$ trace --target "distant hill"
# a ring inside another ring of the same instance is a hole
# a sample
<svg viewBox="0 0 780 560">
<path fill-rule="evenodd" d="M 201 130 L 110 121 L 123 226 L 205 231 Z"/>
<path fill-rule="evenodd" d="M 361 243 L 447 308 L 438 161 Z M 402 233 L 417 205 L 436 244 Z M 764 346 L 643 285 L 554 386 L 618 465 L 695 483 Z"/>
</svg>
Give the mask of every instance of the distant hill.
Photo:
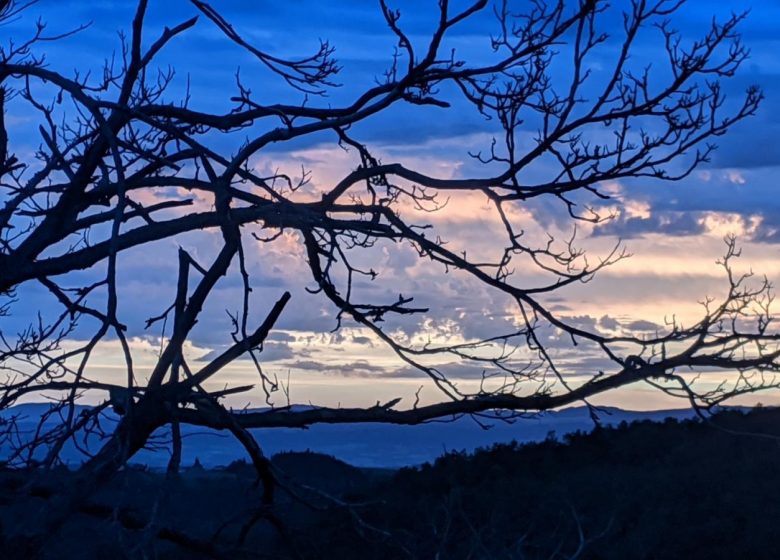
<svg viewBox="0 0 780 560">
<path fill-rule="evenodd" d="M 558 437 L 577 431 L 590 431 L 595 426 L 585 407 L 576 407 L 544 413 L 532 418 L 516 420 L 512 423 L 480 420 L 481 424 L 466 416 L 452 421 L 431 422 L 415 426 L 402 426 L 378 424 L 316 425 L 306 429 L 264 429 L 252 430 L 266 454 L 271 455 L 287 451 L 314 451 L 333 456 L 354 466 L 380 468 L 396 468 L 429 462 L 450 451 L 470 451 L 497 443 L 542 441 L 553 431 Z M 198 458 L 203 467 L 210 468 L 226 465 L 245 456 L 243 449 L 234 439 L 225 433 L 201 428 L 184 427 L 183 465 L 190 465 Z M 623 421 L 677 419 L 690 418 L 693 414 L 689 409 L 639 412 L 606 407 L 599 417 L 604 426 L 616 425 Z M 21 404 L 0 413 L 0 419 L 15 416 L 21 429 L 32 434 L 41 416 L 51 406 L 45 403 Z M 141 451 L 132 461 L 156 468 L 165 468 L 169 455 L 163 451 Z M 79 464 L 85 456 L 74 446 L 64 448 L 63 457 L 67 463 Z M 101 444 L 97 437 L 87 438 L 88 447 L 93 450 Z M 164 431 L 155 436 L 155 444 L 162 443 L 169 437 Z M 117 418 L 109 413 L 105 419 L 108 428 Z M 0 457 L 8 451 L 0 445 Z"/>
</svg>

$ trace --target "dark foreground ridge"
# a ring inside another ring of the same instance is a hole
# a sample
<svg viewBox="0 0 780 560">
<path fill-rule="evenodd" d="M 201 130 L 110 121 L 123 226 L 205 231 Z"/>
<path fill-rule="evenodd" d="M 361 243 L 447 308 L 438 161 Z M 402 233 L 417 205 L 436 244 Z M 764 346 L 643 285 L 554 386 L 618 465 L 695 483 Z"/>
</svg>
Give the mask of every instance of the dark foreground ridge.
<svg viewBox="0 0 780 560">
<path fill-rule="evenodd" d="M 450 453 L 423 467 L 392 470 L 356 468 L 329 456 L 313 453 L 282 453 L 272 460 L 284 489 L 272 511 L 259 507 L 261 490 L 255 486 L 252 468 L 239 460 L 222 469 L 190 468 L 173 480 L 142 468 L 127 469 L 110 488 L 96 494 L 54 542 L 46 543 L 41 558 L 381 558 L 528 558 L 645 559 L 666 558 L 776 558 L 777 522 L 780 517 L 780 410 L 761 407 L 750 412 L 724 411 L 705 423 L 670 419 L 662 423 L 643 421 L 526 445 L 503 444 L 471 454 Z M 70 472 L 61 471 L 33 481 L 18 471 L 2 474 L 0 519 L 4 528 L 21 523 L 34 527 L 49 498 L 47 489 L 67 482 Z M 2 558 L 29 558 L 37 543 L 2 540 Z M 255 510 L 255 523 L 250 525 L 236 513 Z"/>
</svg>

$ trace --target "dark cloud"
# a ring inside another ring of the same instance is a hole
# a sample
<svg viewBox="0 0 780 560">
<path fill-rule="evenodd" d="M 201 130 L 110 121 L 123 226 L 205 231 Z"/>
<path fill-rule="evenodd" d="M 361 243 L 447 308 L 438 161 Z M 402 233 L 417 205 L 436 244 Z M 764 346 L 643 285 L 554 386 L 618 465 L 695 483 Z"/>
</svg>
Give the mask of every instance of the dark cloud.
<svg viewBox="0 0 780 560">
<path fill-rule="evenodd" d="M 481 379 L 486 376 L 496 372 L 496 368 L 488 364 L 470 363 L 462 362 L 464 363 L 446 364 L 437 367 L 437 370 L 446 377 L 449 381 L 460 379 Z M 405 378 L 427 378 L 427 374 L 417 368 L 409 367 L 403 367 L 388 373 L 388 377 Z"/>
<path fill-rule="evenodd" d="M 762 220 L 753 235 L 753 241 L 772 244 L 780 244 L 780 209 L 775 209 L 759 214 Z"/>
<path fill-rule="evenodd" d="M 569 371 L 577 374 L 588 375 L 595 375 L 601 372 L 613 372 L 621 367 L 613 361 L 604 355 L 592 356 L 588 356 L 578 355 L 569 357 L 568 362 Z"/>
<path fill-rule="evenodd" d="M 561 316 L 560 319 L 570 326 L 583 330 L 590 331 L 597 331 L 598 319 L 587 315 L 580 315 L 578 316 Z"/>
<path fill-rule="evenodd" d="M 357 360 L 340 364 L 331 363 L 315 360 L 298 360 L 286 364 L 289 368 L 307 371 L 315 371 L 327 375 L 364 378 L 369 377 L 383 377 L 388 376 L 392 377 L 392 369 L 373 364 L 366 360 Z"/>
<path fill-rule="evenodd" d="M 619 328 L 620 324 L 618 320 L 607 315 L 603 315 L 598 321 L 598 325 L 603 328 L 609 330 L 615 330 Z"/>
<path fill-rule="evenodd" d="M 705 228 L 702 222 L 700 213 L 682 212 L 653 212 L 649 218 L 625 217 L 619 216 L 595 228 L 594 235 L 601 236 L 606 235 L 629 239 L 652 233 L 658 233 L 673 236 L 683 236 L 698 235 L 704 232 Z"/>
<path fill-rule="evenodd" d="M 259 355 L 259 359 L 262 361 L 276 361 L 286 359 L 290 359 L 296 355 L 288 344 L 279 342 L 265 342 L 262 347 L 262 350 Z"/>
<path fill-rule="evenodd" d="M 644 320 L 637 320 L 626 323 L 624 326 L 631 331 L 659 331 L 663 328 L 659 325 L 650 321 Z"/>
<path fill-rule="evenodd" d="M 372 341 L 369 337 L 365 336 L 352 336 L 352 342 L 357 344 L 370 346 L 374 346 L 374 345 Z"/>
<path fill-rule="evenodd" d="M 269 362 L 293 358 L 296 355 L 290 347 L 286 343 L 276 342 L 264 342 L 262 350 L 258 355 L 260 362 Z M 225 345 L 212 350 L 206 354 L 197 359 L 201 362 L 208 362 L 216 358 L 229 347 Z M 247 354 L 238 359 L 248 360 L 252 359 Z"/>
<path fill-rule="evenodd" d="M 296 360 L 296 361 L 289 363 L 289 367 L 302 370 L 320 371 L 323 369 L 323 365 L 321 362 L 314 360 Z"/>
<path fill-rule="evenodd" d="M 296 337 L 288 333 L 279 331 L 272 331 L 268 336 L 267 340 L 271 341 L 284 342 L 294 342 L 298 339 Z"/>
</svg>

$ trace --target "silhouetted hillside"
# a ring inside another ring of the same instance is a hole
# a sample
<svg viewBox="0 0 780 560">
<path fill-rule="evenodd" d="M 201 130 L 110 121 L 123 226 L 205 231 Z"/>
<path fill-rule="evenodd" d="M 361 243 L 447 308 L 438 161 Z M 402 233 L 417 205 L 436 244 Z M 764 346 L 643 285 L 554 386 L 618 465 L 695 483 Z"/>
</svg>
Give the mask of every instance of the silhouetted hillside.
<svg viewBox="0 0 780 560">
<path fill-rule="evenodd" d="M 392 476 L 393 470 L 363 469 L 348 464 L 334 457 L 324 454 L 308 451 L 304 452 L 285 452 L 274 455 L 271 460 L 278 478 L 283 485 L 290 485 L 300 489 L 310 488 L 334 496 L 340 496 L 348 492 L 362 488 L 383 477 Z M 256 471 L 252 465 L 244 460 L 237 460 L 224 468 L 224 472 L 231 473 L 246 479 L 256 478 Z"/>
<path fill-rule="evenodd" d="M 327 554 L 334 558 L 522 558 L 567 558 L 577 556 L 594 559 L 657 558 L 777 558 L 777 521 L 780 517 L 780 440 L 768 436 L 780 436 L 780 410 L 759 409 L 749 414 L 722 412 L 711 423 L 669 421 L 662 423 L 643 422 L 564 437 L 563 443 L 554 440 L 523 446 L 499 445 L 472 455 L 450 454 L 423 468 L 403 469 L 391 480 L 354 499 L 373 500 L 376 505 L 362 509 L 364 521 L 378 530 L 357 529 L 347 517 L 328 522 L 312 533 L 323 537 L 317 552 L 314 544 L 309 555 Z M 761 436 L 739 435 L 723 430 L 753 432 Z"/>
<path fill-rule="evenodd" d="M 216 471 L 190 467 L 174 480 L 141 468 L 129 469 L 70 522 L 62 537 L 48 547 L 49 558 L 143 558 L 152 549 L 157 558 L 216 558 L 215 549 L 228 558 L 286 557 L 355 559 L 436 558 L 516 559 L 521 558 L 655 559 L 660 558 L 776 558 L 777 521 L 780 517 L 780 410 L 758 409 L 747 414 L 737 411 L 722 412 L 707 423 L 693 421 L 637 422 L 525 445 L 503 444 L 471 454 L 452 453 L 422 467 L 393 471 L 356 468 L 329 456 L 309 452 L 277 454 L 271 461 L 281 484 L 272 513 L 262 507 L 254 470 L 241 460 Z M 32 481 L 23 473 L 4 472 L 0 478 L 0 520 L 3 526 L 40 523 L 49 498 L 43 489 L 66 485 L 71 474 L 63 469 Z M 197 546 L 186 550 L 152 537 L 161 526 L 195 539 Z M 1 558 L 26 558 L 25 542 L 0 542 Z M 235 512 L 256 513 L 252 526 Z M 243 545 L 232 545 L 244 535 Z"/>
</svg>

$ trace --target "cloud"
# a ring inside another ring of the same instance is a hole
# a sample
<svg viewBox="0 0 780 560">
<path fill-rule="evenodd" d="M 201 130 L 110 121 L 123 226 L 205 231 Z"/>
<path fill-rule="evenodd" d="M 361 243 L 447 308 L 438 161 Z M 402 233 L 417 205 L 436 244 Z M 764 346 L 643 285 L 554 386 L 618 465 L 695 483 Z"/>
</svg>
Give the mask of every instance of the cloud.
<svg viewBox="0 0 780 560">
<path fill-rule="evenodd" d="M 364 336 L 354 336 L 353 334 L 352 338 L 352 342 L 356 343 L 357 344 L 370 346 L 374 346 L 374 344 L 370 337 Z"/>
<path fill-rule="evenodd" d="M 323 363 L 313 360 L 296 360 L 288 365 L 296 369 L 305 370 L 322 371 L 323 367 Z"/>
<path fill-rule="evenodd" d="M 607 315 L 603 315 L 598 321 L 598 325 L 602 328 L 608 330 L 616 330 L 619 328 L 620 324 L 618 320 Z"/>
<path fill-rule="evenodd" d="M 287 342 L 295 342 L 297 339 L 297 337 L 287 332 L 277 330 L 270 333 L 267 339 L 268 341 Z"/>
<path fill-rule="evenodd" d="M 776 26 L 780 9 L 774 2 L 754 2 L 753 13 L 744 26 L 753 55 L 745 72 L 726 85 L 731 104 L 749 83 L 763 85 L 768 97 L 758 114 L 717 140 L 720 146 L 711 163 L 681 182 L 669 183 L 639 179 L 602 186 L 614 199 L 602 202 L 588 195 L 577 198 L 578 204 L 599 204 L 602 211 L 619 210 L 615 218 L 599 227 L 581 226 L 580 241 L 595 261 L 608 252 L 616 238 L 626 239 L 635 257 L 617 265 L 587 285 L 570 285 L 563 296 L 543 298 L 553 311 L 575 326 L 599 332 L 649 332 L 659 329 L 665 316 L 695 317 L 700 311 L 695 301 L 721 292 L 725 281 L 713 261 L 723 253 L 719 238 L 732 231 L 741 235 L 756 271 L 777 275 L 780 238 L 780 199 L 776 180 L 780 169 L 780 65 L 777 61 Z M 346 321 L 344 332 L 328 334 L 336 325 L 336 309 L 323 295 L 310 295 L 311 274 L 298 236 L 290 231 L 273 243 L 247 243 L 247 263 L 252 279 L 250 326 L 257 325 L 285 289 L 294 294 L 259 358 L 270 366 L 351 378 L 422 379 L 423 373 L 402 365 L 376 337 Z M 514 301 L 460 273 L 445 273 L 443 266 L 420 259 L 412 245 L 381 241 L 372 251 L 351 251 L 356 266 L 374 268 L 380 275 L 376 281 L 356 280 L 353 295 L 356 301 L 394 302 L 400 292 L 431 311 L 414 317 L 387 317 L 387 331 L 409 343 L 469 341 L 518 331 L 520 323 Z M 338 79 L 345 85 L 310 103 L 336 106 L 349 103 L 387 67 L 395 41 L 375 5 L 356 0 L 341 2 L 337 11 L 329 3 L 310 0 L 274 4 L 273 9 L 247 10 L 247 3 L 231 0 L 220 6 L 241 32 L 278 55 L 310 53 L 320 37 L 331 39 L 345 68 Z M 350 130 L 386 162 L 400 161 L 438 177 L 469 177 L 487 170 L 467 153 L 488 149 L 497 126 L 469 108 L 455 91 L 441 90 L 455 103 L 450 111 L 399 104 Z M 147 358 L 163 324 L 143 330 L 145 320 L 164 311 L 173 302 L 179 244 L 205 265 L 218 248 L 220 237 L 205 232 L 123 253 L 121 260 L 120 313 L 137 350 Z M 193 86 L 193 107 L 223 109 L 234 88 L 234 70 L 241 64 L 246 82 L 264 102 L 301 102 L 282 81 L 256 71 L 256 63 L 227 43 L 203 17 L 192 34 L 176 40 L 160 61 L 178 66 L 181 88 L 189 71 Z M 94 18 L 95 25 L 60 44 L 47 45 L 50 67 L 70 70 L 74 59 L 98 72 L 104 56 L 118 46 L 115 30 L 129 25 L 135 5 L 134 1 L 48 4 L 46 17 L 57 32 Z M 413 223 L 430 224 L 454 252 L 466 251 L 473 260 L 487 261 L 499 258 L 508 241 L 484 195 L 453 195 L 442 212 L 431 215 L 404 207 L 398 211 Z M 278 169 L 296 175 L 302 164 L 313 172 L 312 183 L 299 194 L 314 199 L 357 165 L 356 154 L 338 148 L 330 131 L 298 141 L 273 145 L 253 162 L 264 173 Z M 191 337 L 210 360 L 229 344 L 232 326 L 226 310 L 234 313 L 242 307 L 241 277 L 233 270 L 217 287 Z M 572 223 L 565 205 L 555 198 L 540 198 L 508 209 L 530 245 L 545 243 L 547 233 L 563 240 L 571 233 Z M 22 286 L 12 319 L 3 318 L 3 332 L 12 332 L 50 307 L 51 298 L 38 286 Z M 484 58 L 488 32 L 495 29 L 492 14 L 458 29 L 452 44 L 466 57 Z M 717 3 L 690 2 L 675 23 L 686 37 L 705 27 L 700 14 L 746 8 L 748 0 Z M 421 41 L 435 23 L 431 18 L 436 2 L 395 1 L 414 40 Z M 566 354 L 571 338 L 550 331 L 548 342 L 572 370 L 594 371 L 611 365 L 585 352 Z M 186 2 L 151 3 L 149 36 L 195 12 Z M 543 286 L 551 279 L 517 258 L 510 282 L 519 287 Z M 12 138 L 34 149 L 39 141 L 27 115 L 11 115 Z M 479 380 L 488 366 L 449 363 L 441 368 L 455 378 Z M 542 162 L 522 173 L 529 185 L 559 173 L 557 163 Z M 42 8 L 32 7 L 28 17 L 7 25 L 8 36 L 25 37 Z M 653 32 L 641 36 L 637 60 L 658 58 Z M 65 278 L 69 285 L 100 278 L 102 266 Z M 535 128 L 529 124 L 517 134 L 518 145 L 534 145 Z M 216 146 L 228 154 L 244 137 L 238 135 Z M 606 65 L 618 33 L 597 62 Z M 94 304 L 102 304 L 105 293 L 95 293 Z M 595 80 L 605 71 L 594 65 Z"/>
<path fill-rule="evenodd" d="M 624 325 L 628 329 L 632 331 L 649 331 L 655 332 L 663 330 L 661 326 L 653 322 L 645 320 L 638 320 L 632 321 Z"/>
<path fill-rule="evenodd" d="M 436 369 L 450 381 L 462 379 L 469 380 L 479 380 L 492 373 L 496 372 L 497 368 L 490 364 L 468 363 L 464 362 L 462 363 L 447 363 L 439 365 Z M 390 377 L 416 379 L 426 379 L 428 375 L 419 369 L 407 366 L 394 370 L 387 375 Z M 506 375 L 502 373 L 501 376 Z"/>
<path fill-rule="evenodd" d="M 619 237 L 625 239 L 635 238 L 650 233 L 658 233 L 673 236 L 682 236 L 699 235 L 705 232 L 705 228 L 701 221 L 700 217 L 692 213 L 684 212 L 657 212 L 648 217 L 641 217 L 619 216 L 606 222 L 602 225 L 597 226 L 594 230 L 594 235 L 601 235 Z"/>
<path fill-rule="evenodd" d="M 262 345 L 262 351 L 258 355 L 259 361 L 263 363 L 289 359 L 293 358 L 296 354 L 287 343 L 267 341 Z M 212 350 L 198 359 L 201 362 L 209 362 L 216 358 L 226 350 L 228 346 L 223 346 Z M 251 358 L 247 355 L 243 355 L 238 360 L 250 360 Z"/>
<path fill-rule="evenodd" d="M 392 370 L 381 365 L 372 364 L 367 360 L 360 359 L 348 362 L 336 363 L 332 361 L 306 360 L 296 360 L 285 365 L 292 369 L 317 372 L 326 375 L 362 378 L 393 376 Z"/>
</svg>

